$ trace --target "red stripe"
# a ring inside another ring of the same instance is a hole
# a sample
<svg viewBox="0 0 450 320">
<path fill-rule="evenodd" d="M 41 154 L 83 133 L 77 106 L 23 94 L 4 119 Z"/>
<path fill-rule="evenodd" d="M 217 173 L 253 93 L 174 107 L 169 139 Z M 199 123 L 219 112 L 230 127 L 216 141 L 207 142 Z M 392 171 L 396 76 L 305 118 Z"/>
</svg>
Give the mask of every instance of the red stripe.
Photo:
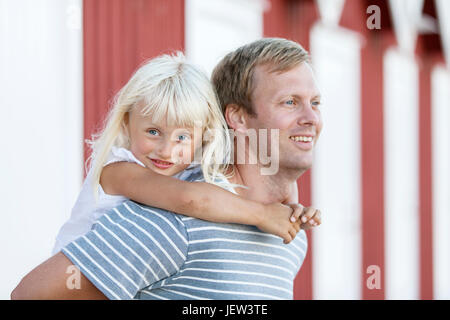
<svg viewBox="0 0 450 320">
<path fill-rule="evenodd" d="M 385 271 L 384 253 L 384 165 L 383 118 L 383 48 L 372 39 L 368 39 L 366 46 L 361 50 L 361 165 L 362 173 L 361 177 L 362 225 L 362 277 L 361 282 L 363 299 L 385 299 L 384 269 Z M 380 289 L 368 288 L 366 281 L 371 274 L 367 274 L 367 268 L 373 265 L 378 266 L 382 277 Z"/>
<path fill-rule="evenodd" d="M 115 94 L 128 80 L 132 74 L 143 61 L 169 51 L 176 50 L 184 50 L 184 0 L 175 0 L 155 3 L 151 0 L 84 0 L 83 5 L 84 71 L 84 139 L 90 139 L 92 134 L 98 131 L 103 126 L 103 120 Z M 89 156 L 90 151 L 85 144 L 84 151 L 85 159 Z"/>
<path fill-rule="evenodd" d="M 443 51 L 440 38 L 438 34 L 426 34 L 419 36 L 416 53 L 420 57 L 419 62 L 420 69 L 419 80 L 419 164 L 420 175 L 419 173 L 420 231 L 420 295 L 421 299 L 433 299 L 433 243 L 432 239 L 433 225 L 432 216 L 433 208 L 432 204 L 433 200 L 432 177 L 432 118 L 431 75 L 434 67 L 438 64 L 444 63 Z M 424 13 L 436 19 L 437 15 L 434 1 L 426 0 L 424 4 Z"/>
<path fill-rule="evenodd" d="M 313 230 L 309 230 L 306 232 L 308 240 L 308 251 L 305 259 L 302 265 L 301 270 L 298 274 L 294 281 L 294 300 L 313 300 L 313 280 L 312 276 L 313 268 L 313 261 L 312 257 L 313 247 L 312 234 Z M 298 181 L 299 198 L 299 202 L 305 206 L 311 206 L 311 171 L 305 172 Z"/>
<path fill-rule="evenodd" d="M 110 100 L 112 96 L 109 92 L 111 88 L 110 87 L 109 82 L 111 78 L 111 50 L 109 45 L 110 37 L 110 23 L 108 19 L 110 15 L 109 10 L 111 7 L 109 0 L 97 0 L 97 19 L 95 23 L 96 43 L 97 54 L 96 59 L 96 74 L 95 79 L 97 82 L 97 88 L 94 107 L 96 112 L 96 117 L 95 132 L 102 128 L 102 116 L 106 113 L 109 108 Z"/>
<path fill-rule="evenodd" d="M 435 65 L 444 61 L 442 53 L 441 41 L 437 34 L 430 34 L 419 36 L 416 52 L 419 58 L 419 65 L 420 69 L 419 80 L 419 170 L 419 195 L 420 225 L 419 229 L 420 239 L 420 295 L 421 299 L 433 299 L 433 272 L 432 213 L 433 209 L 432 204 L 432 197 L 433 193 L 432 186 L 432 120 L 431 76 L 433 68 Z M 432 2 L 426 1 L 424 8 L 427 14 L 436 17 L 435 9 Z"/>
<path fill-rule="evenodd" d="M 420 69 L 420 87 L 419 94 L 420 98 L 419 113 L 419 168 L 420 172 L 419 176 L 420 228 L 420 294 L 421 299 L 432 299 L 433 297 L 432 238 L 432 169 L 431 164 L 432 158 L 431 141 L 431 67 L 429 63 L 425 62 Z"/>
<path fill-rule="evenodd" d="M 84 95 L 83 99 L 84 107 L 84 140 L 90 138 L 94 124 L 97 118 L 96 116 L 95 101 L 97 89 L 97 82 L 94 77 L 95 73 L 91 74 L 88 70 L 94 70 L 96 65 L 96 55 L 89 54 L 90 51 L 96 51 L 96 35 L 94 31 L 95 29 L 92 24 L 96 19 L 97 2 L 85 0 L 83 4 L 83 71 L 83 79 Z M 84 143 L 84 159 L 86 160 L 89 156 L 89 150 Z"/>
<path fill-rule="evenodd" d="M 385 252 L 384 229 L 384 140 L 383 123 L 384 119 L 383 110 L 383 59 L 386 49 L 395 43 L 386 0 L 373 0 L 371 1 L 346 1 L 341 20 L 341 26 L 357 32 L 364 36 L 361 52 L 361 177 L 362 240 L 361 285 L 362 298 L 368 300 L 385 299 Z M 368 30 L 366 22 L 369 16 L 366 12 L 368 5 L 376 5 L 380 8 L 381 18 L 381 29 Z M 369 286 L 367 282 L 374 276 L 373 271 L 367 269 L 371 266 L 379 267 L 380 288 Z"/>
<path fill-rule="evenodd" d="M 264 30 L 263 32 L 265 37 L 281 37 L 293 40 L 298 42 L 307 50 L 309 50 L 309 33 L 312 26 L 318 18 L 318 12 L 313 0 L 296 1 L 278 0 L 270 0 L 268 9 L 264 14 Z M 312 273 L 312 253 L 313 247 L 312 242 L 311 231 L 307 231 L 308 243 L 308 251 L 300 271 L 297 276 L 294 282 L 294 299 L 309 300 L 313 298 Z M 299 202 L 306 206 L 311 206 L 311 181 L 309 170 L 298 180 L 299 190 Z"/>
<path fill-rule="evenodd" d="M 112 86 L 113 92 L 117 92 L 123 85 L 122 81 L 123 77 L 123 73 L 124 68 L 123 63 L 123 50 L 110 50 L 111 59 L 111 63 L 116 67 L 111 69 L 111 76 Z M 111 22 L 111 31 L 112 35 L 111 40 L 111 48 L 117 48 L 124 44 L 120 41 L 124 38 L 123 33 L 124 28 L 118 23 Z M 124 13 L 124 6 L 122 1 L 118 0 L 112 0 L 111 7 L 111 17 L 121 17 L 118 19 L 122 20 Z"/>
<path fill-rule="evenodd" d="M 386 284 L 385 279 L 385 248 L 384 205 L 384 121 L 383 62 L 384 54 L 387 48 L 395 44 L 395 37 L 392 30 L 386 30 L 378 35 L 370 34 L 366 39 L 366 43 L 361 52 L 361 132 L 362 201 L 362 277 L 361 281 L 362 289 L 362 298 L 366 300 L 378 300 L 385 299 Z M 369 266 L 379 266 L 381 281 L 381 288 L 372 288 L 368 286 L 367 282 L 372 273 L 368 273 Z"/>
</svg>

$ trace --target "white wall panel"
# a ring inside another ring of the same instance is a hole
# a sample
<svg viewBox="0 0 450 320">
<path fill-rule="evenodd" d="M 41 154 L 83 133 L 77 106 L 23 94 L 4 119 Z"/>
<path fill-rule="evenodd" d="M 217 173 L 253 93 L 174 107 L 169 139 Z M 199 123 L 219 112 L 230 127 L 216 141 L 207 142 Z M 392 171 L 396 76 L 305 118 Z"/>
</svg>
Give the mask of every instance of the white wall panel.
<svg viewBox="0 0 450 320">
<path fill-rule="evenodd" d="M 263 0 L 250 0 L 246 1 L 236 0 L 186 0 L 185 9 L 186 32 L 185 35 L 186 56 L 192 61 L 204 67 L 209 74 L 221 58 L 229 52 L 240 46 L 263 37 L 263 16 L 264 4 Z"/>
<path fill-rule="evenodd" d="M 3 121 L 0 127 L 0 146 L 2 154 L 0 158 L 0 192 L 2 204 L 0 231 L 2 262 L 0 266 L 0 299 L 9 299 L 9 294 L 27 272 L 49 257 L 58 229 L 69 215 L 82 181 L 83 156 L 82 149 L 82 59 L 81 0 L 0 0 L 0 106 L 3 116 Z"/>
<path fill-rule="evenodd" d="M 447 65 L 450 65 L 450 2 L 446 0 L 435 0 L 436 5 L 436 9 L 438 17 L 441 39 L 443 49 L 443 53 L 446 59 Z"/>
<path fill-rule="evenodd" d="M 433 171 L 432 175 L 433 185 L 433 275 L 434 299 L 450 299 L 450 189 L 450 129 L 449 125 L 450 121 L 450 71 L 441 67 L 436 67 L 432 74 L 432 135 L 433 139 L 432 150 L 432 165 Z"/>
<path fill-rule="evenodd" d="M 419 89 L 417 64 L 413 56 L 392 48 L 384 55 L 384 139 L 385 151 L 384 156 L 385 178 L 385 243 L 386 299 L 419 299 L 419 252 L 420 248 L 419 221 L 419 195 L 418 182 L 419 176 L 418 159 L 419 137 L 418 114 L 418 93 Z"/>
<path fill-rule="evenodd" d="M 361 299 L 361 221 L 360 110 L 360 43 L 358 35 L 345 29 L 331 28 L 318 24 L 311 30 L 311 53 L 314 67 L 323 97 L 322 113 L 324 125 L 317 147 L 312 172 L 312 204 L 323 212 L 324 222 L 318 229 L 313 231 L 313 291 L 315 299 Z"/>
</svg>

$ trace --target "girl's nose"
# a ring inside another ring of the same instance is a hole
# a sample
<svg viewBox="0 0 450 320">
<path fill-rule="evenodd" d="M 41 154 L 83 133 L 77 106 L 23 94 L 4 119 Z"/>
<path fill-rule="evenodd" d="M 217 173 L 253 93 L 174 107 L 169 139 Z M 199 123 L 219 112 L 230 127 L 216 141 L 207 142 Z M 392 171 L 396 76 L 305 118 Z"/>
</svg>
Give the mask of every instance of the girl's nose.
<svg viewBox="0 0 450 320">
<path fill-rule="evenodd" d="M 172 153 L 172 145 L 171 141 L 167 141 L 166 139 L 160 143 L 157 149 L 157 153 L 158 157 L 160 157 L 161 160 L 170 161 L 172 157 L 170 156 L 172 156 L 171 151 Z"/>
</svg>

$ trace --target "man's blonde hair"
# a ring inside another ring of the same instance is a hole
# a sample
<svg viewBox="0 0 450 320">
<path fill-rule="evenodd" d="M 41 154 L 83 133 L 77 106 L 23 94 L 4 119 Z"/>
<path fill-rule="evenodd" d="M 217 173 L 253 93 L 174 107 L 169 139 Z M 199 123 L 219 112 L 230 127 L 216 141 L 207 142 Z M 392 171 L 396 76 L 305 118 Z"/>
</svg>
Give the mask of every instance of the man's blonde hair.
<svg viewBox="0 0 450 320">
<path fill-rule="evenodd" d="M 308 53 L 300 44 L 286 39 L 278 38 L 264 38 L 243 46 L 228 54 L 220 61 L 213 71 L 212 76 L 212 81 L 217 93 L 219 101 L 223 112 L 228 104 L 235 104 L 243 108 L 251 116 L 256 114 L 252 107 L 251 97 L 253 89 L 255 67 L 261 65 L 267 65 L 269 68 L 269 72 L 284 72 L 290 70 L 304 61 L 310 64 L 310 58 Z"/>
</svg>

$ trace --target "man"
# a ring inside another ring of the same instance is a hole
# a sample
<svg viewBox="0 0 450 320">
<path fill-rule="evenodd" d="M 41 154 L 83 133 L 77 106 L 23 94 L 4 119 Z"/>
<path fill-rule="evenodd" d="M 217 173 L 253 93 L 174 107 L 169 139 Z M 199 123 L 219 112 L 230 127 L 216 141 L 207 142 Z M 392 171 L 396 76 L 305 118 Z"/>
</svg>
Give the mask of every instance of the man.
<svg viewBox="0 0 450 320">
<path fill-rule="evenodd" d="M 293 281 L 306 255 L 307 245 L 304 230 L 300 231 L 291 243 L 284 245 L 280 238 L 265 233 L 252 226 L 214 223 L 187 217 L 162 210 L 146 207 L 129 201 L 107 213 L 99 219 L 92 231 L 71 243 L 60 252 L 36 268 L 25 277 L 11 295 L 13 299 L 78 299 L 292 299 Z M 306 51 L 296 43 L 282 39 L 262 39 L 242 47 L 227 55 L 214 70 L 212 78 L 229 127 L 233 129 L 237 138 L 248 135 L 249 130 L 277 129 L 278 139 L 268 139 L 269 150 L 275 150 L 270 156 L 271 161 L 277 161 L 277 171 L 263 176 L 260 172 L 269 165 L 260 159 L 254 164 L 236 162 L 231 183 L 248 186 L 235 191 L 245 198 L 267 203 L 279 202 L 286 203 L 297 202 L 295 182 L 312 164 L 313 148 L 323 126 L 319 109 L 320 97 Z M 259 151 L 257 147 L 245 146 L 246 155 Z M 78 281 L 72 265 L 82 270 Z M 195 181 L 201 178 L 197 172 L 187 180 Z"/>
</svg>

